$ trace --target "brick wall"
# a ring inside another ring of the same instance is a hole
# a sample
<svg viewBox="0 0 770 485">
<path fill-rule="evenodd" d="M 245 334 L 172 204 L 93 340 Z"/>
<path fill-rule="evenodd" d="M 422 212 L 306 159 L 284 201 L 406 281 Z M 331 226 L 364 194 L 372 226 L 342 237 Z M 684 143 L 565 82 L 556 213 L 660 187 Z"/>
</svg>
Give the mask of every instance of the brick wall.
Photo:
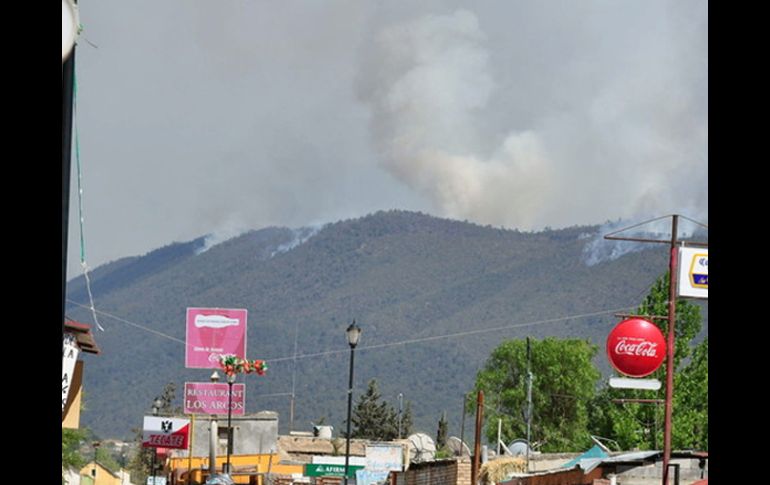
<svg viewBox="0 0 770 485">
<path fill-rule="evenodd" d="M 411 465 L 409 471 L 394 473 L 395 477 L 395 485 L 471 485 L 471 462 L 467 458 L 460 461 L 452 459 Z"/>
</svg>

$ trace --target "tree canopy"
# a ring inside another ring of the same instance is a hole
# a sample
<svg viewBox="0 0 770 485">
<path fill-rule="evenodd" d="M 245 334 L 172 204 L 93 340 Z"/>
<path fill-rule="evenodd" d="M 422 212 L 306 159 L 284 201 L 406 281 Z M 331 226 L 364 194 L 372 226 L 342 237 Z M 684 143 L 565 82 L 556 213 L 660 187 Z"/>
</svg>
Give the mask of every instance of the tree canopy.
<svg viewBox="0 0 770 485">
<path fill-rule="evenodd" d="M 588 419 L 587 403 L 594 397 L 596 384 L 601 375 L 591 361 L 597 351 L 597 347 L 586 340 L 549 338 L 531 341 L 531 368 L 533 375 L 532 393 L 533 411 L 531 441 L 542 443 L 542 451 L 579 451 L 591 442 L 587 431 Z M 477 375 L 475 390 L 483 390 L 485 394 L 487 426 L 486 433 L 489 442 L 496 443 L 498 418 L 502 420 L 502 440 L 507 443 L 514 439 L 526 437 L 527 381 L 527 353 L 525 340 L 508 340 L 499 345 L 491 354 L 484 367 Z"/>
<path fill-rule="evenodd" d="M 350 437 L 386 441 L 396 439 L 398 435 L 398 412 L 388 402 L 382 401 L 382 397 L 379 391 L 376 379 L 372 379 L 368 383 L 366 392 L 362 394 L 352 410 L 351 417 L 352 430 Z M 401 418 L 402 437 L 408 435 L 411 431 L 412 424 L 411 409 L 411 404 L 408 400 Z"/>
<path fill-rule="evenodd" d="M 708 450 L 708 338 L 694 347 L 693 340 L 702 329 L 700 310 L 698 306 L 686 300 L 678 299 L 676 307 L 675 332 L 675 358 L 672 447 L 676 449 L 689 449 Z M 665 362 L 658 370 L 646 378 L 660 380 L 664 385 L 657 391 L 604 388 L 599 392 L 590 409 L 591 428 L 596 434 L 616 440 L 622 449 L 662 449 L 664 433 L 664 404 L 620 403 L 616 399 L 665 399 L 666 366 Z M 637 315 L 654 316 L 668 316 L 669 277 L 667 273 L 657 280 L 637 311 Z M 652 322 L 658 326 L 667 338 L 668 333 L 667 320 L 652 318 Z"/>
</svg>

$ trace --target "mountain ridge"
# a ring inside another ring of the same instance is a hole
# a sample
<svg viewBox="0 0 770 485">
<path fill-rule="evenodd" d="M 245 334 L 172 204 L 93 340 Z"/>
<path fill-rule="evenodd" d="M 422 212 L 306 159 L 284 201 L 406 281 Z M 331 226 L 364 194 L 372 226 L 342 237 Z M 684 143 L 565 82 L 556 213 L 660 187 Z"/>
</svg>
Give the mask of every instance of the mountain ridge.
<svg viewBox="0 0 770 485">
<path fill-rule="evenodd" d="M 270 368 L 266 377 L 247 379 L 247 412 L 270 409 L 280 412 L 282 433 L 288 429 L 288 398 L 294 381 L 297 399 L 295 429 L 305 429 L 322 417 L 339 428 L 344 420 L 348 354 L 343 331 L 354 317 L 364 330 L 356 361 L 356 396 L 369 378 L 377 378 L 384 397 L 393 401 L 400 391 L 412 404 L 417 428 L 432 432 L 441 411 L 448 410 L 451 434 L 459 423 L 462 394 L 471 388 L 475 374 L 493 348 L 504 338 L 551 335 L 586 338 L 599 345 L 617 318 L 610 314 L 546 323 L 550 319 L 637 306 L 654 280 L 667 270 L 667 251 L 654 247 L 589 267 L 581 260 L 587 234 L 597 233 L 598 226 L 582 226 L 537 232 L 524 232 L 445 219 L 408 211 L 383 211 L 324 225 L 302 243 L 282 252 L 275 250 L 294 241 L 298 230 L 273 227 L 250 231 L 200 252 L 206 238 L 166 246 L 141 256 L 119 259 L 95 269 L 92 274 L 95 307 L 168 336 L 163 338 L 113 320 L 100 321 L 107 331 L 95 334 L 103 355 L 86 358 L 85 386 L 89 407 L 83 414 L 84 423 L 100 434 L 128 437 L 166 382 L 175 381 L 181 394 L 184 381 L 207 381 L 210 371 L 184 368 L 184 323 L 186 307 L 248 308 L 248 358 L 267 358 Z M 69 283 L 68 298 L 85 303 L 82 276 Z M 87 323 L 91 321 L 86 310 L 70 303 L 67 315 Z M 600 348 L 596 365 L 607 370 L 606 358 Z M 295 334 L 298 351 L 294 373 Z M 532 321 L 544 324 L 515 327 Z M 131 399 L 120 398 L 129 391 Z"/>
</svg>

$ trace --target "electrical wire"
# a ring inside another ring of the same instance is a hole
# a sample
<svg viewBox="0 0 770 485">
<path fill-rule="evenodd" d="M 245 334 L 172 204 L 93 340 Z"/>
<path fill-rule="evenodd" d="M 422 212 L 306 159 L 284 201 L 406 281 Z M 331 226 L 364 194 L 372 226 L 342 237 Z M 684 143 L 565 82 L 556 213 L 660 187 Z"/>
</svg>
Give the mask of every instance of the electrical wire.
<svg viewBox="0 0 770 485">
<path fill-rule="evenodd" d="M 78 88 L 77 77 L 76 72 L 73 76 L 73 116 L 74 120 L 76 163 L 77 171 L 78 193 L 79 226 L 80 232 L 80 261 L 85 281 L 90 303 L 90 308 L 95 323 L 100 332 L 105 330 L 100 324 L 96 313 L 89 275 L 89 269 L 86 262 L 85 249 L 83 203 L 82 174 L 81 164 L 77 110 Z"/>
<path fill-rule="evenodd" d="M 386 343 L 357 347 L 357 350 L 371 350 L 403 345 L 467 336 L 525 327 L 550 324 L 559 322 L 629 311 L 637 307 L 626 307 L 617 309 L 600 311 L 541 320 L 504 326 L 431 336 Z M 183 340 L 103 311 L 94 310 L 105 316 L 159 336 L 182 344 L 187 345 Z M 307 354 L 295 355 L 262 360 L 269 363 L 273 363 L 297 359 L 314 358 L 343 353 L 348 353 L 350 349 L 343 349 Z M 67 299 L 69 303 L 85 308 L 89 307 L 86 305 Z"/>
</svg>

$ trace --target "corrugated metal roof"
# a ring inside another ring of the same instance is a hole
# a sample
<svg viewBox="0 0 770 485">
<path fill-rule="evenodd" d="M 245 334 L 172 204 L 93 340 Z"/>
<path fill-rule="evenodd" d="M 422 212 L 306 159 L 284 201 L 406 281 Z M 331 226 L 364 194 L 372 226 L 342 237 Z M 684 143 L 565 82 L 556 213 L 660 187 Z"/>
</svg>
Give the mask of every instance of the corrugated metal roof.
<svg viewBox="0 0 770 485">
<path fill-rule="evenodd" d="M 637 464 L 642 465 L 656 462 L 662 459 L 663 451 L 659 450 L 653 450 L 649 451 L 644 451 L 625 453 L 611 457 L 605 458 L 591 458 L 578 461 L 578 465 L 586 474 L 601 464 Z M 672 458 L 684 458 L 699 459 L 708 458 L 708 452 L 682 451 L 674 451 L 670 454 Z"/>
</svg>

